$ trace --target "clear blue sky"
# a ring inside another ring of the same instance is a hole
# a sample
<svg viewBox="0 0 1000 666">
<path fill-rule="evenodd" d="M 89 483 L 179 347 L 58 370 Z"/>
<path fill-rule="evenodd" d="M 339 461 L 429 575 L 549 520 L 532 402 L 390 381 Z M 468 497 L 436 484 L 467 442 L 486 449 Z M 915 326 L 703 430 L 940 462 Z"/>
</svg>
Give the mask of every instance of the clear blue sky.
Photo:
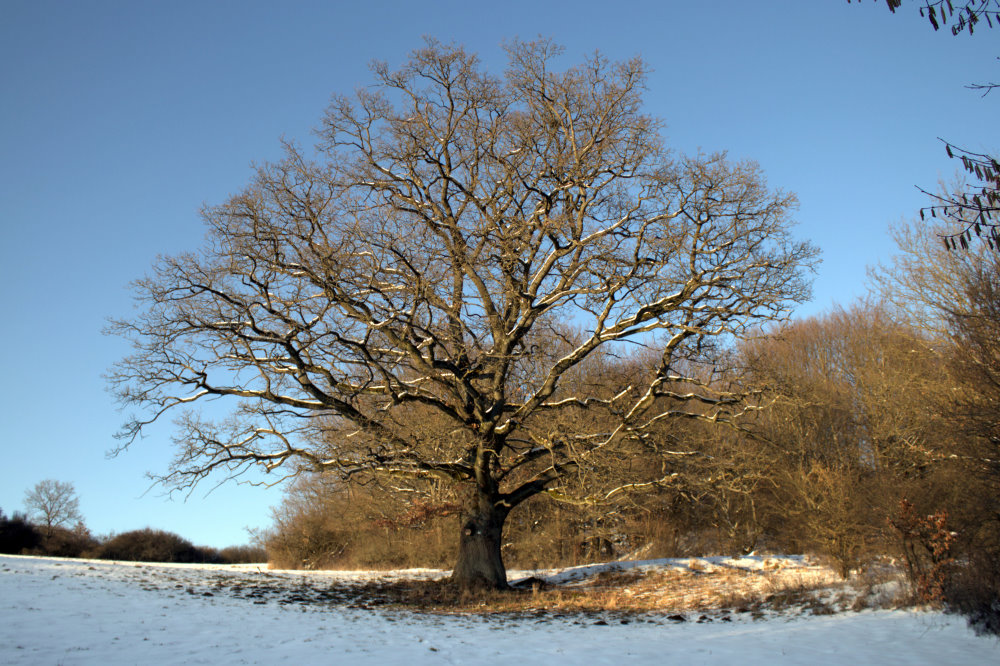
<svg viewBox="0 0 1000 666">
<path fill-rule="evenodd" d="M 246 541 L 245 528 L 269 524 L 269 507 L 280 502 L 280 489 L 204 485 L 187 499 L 148 489 L 145 471 L 164 471 L 171 455 L 168 422 L 115 460 L 104 457 L 123 418 L 105 390 L 102 373 L 128 350 L 123 342 L 101 335 L 105 319 L 132 311 L 128 283 L 144 274 L 156 257 L 198 247 L 204 235 L 197 209 L 204 203 L 219 203 L 247 182 L 252 163 L 277 158 L 282 135 L 306 144 L 331 95 L 369 83 L 368 63 L 376 58 L 400 65 L 424 34 L 464 44 L 500 72 L 503 40 L 546 36 L 566 45 L 568 64 L 597 49 L 616 60 L 640 54 L 652 65 L 646 109 L 665 119 L 667 143 L 683 151 L 723 149 L 760 162 L 772 186 L 796 192 L 801 200 L 799 234 L 822 247 L 824 259 L 806 315 L 851 302 L 866 292 L 865 268 L 892 254 L 886 226 L 913 214 L 924 201 L 914 185 L 932 186 L 956 172 L 937 135 L 974 150 L 997 150 L 998 94 L 982 99 L 964 84 L 997 80 L 1000 30 L 982 30 L 970 39 L 933 32 L 908 1 L 895 17 L 881 3 L 848 4 L 843 0 L 660 0 L 648 2 L 363 2 L 187 2 L 2 0 L 0 18 L 0 275 L 3 381 L 0 385 L 0 507 L 7 513 L 21 509 L 25 489 L 48 477 L 75 483 L 88 525 L 98 534 L 152 526 L 180 533 L 198 544 L 222 546 Z"/>
</svg>

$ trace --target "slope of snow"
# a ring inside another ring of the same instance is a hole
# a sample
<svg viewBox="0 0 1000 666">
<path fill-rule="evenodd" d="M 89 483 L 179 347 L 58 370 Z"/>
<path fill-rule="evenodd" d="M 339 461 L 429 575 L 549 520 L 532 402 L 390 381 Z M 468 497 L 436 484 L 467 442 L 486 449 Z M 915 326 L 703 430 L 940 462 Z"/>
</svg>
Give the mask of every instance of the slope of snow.
<svg viewBox="0 0 1000 666">
<path fill-rule="evenodd" d="M 851 666 L 905 664 L 1000 664 L 1000 643 L 994 638 L 974 636 L 961 618 L 926 612 L 880 611 L 757 621 L 740 616 L 728 621 L 674 623 L 663 618 L 625 620 L 578 615 L 532 618 L 450 616 L 354 609 L 333 603 L 293 603 L 294 597 L 267 596 L 268 585 L 280 583 L 285 591 L 301 589 L 303 595 L 320 594 L 326 586 L 353 578 L 383 578 L 389 574 L 348 575 L 341 572 L 271 572 L 254 567 L 136 565 L 0 555 L 0 661 L 7 664 L 182 664 L 300 663 L 401 664 L 463 664 L 502 659 L 525 663 L 621 664 L 625 660 L 636 663 L 730 664 L 847 664 Z M 442 572 L 416 571 L 390 574 L 437 578 Z"/>
</svg>

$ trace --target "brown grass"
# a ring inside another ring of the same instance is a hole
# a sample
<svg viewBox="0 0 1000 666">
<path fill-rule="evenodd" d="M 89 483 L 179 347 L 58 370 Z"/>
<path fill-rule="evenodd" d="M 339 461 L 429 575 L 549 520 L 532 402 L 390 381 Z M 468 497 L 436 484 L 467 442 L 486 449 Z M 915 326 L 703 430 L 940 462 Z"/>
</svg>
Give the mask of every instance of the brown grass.
<svg viewBox="0 0 1000 666">
<path fill-rule="evenodd" d="M 534 577 L 510 591 L 462 591 L 444 581 L 401 581 L 367 584 L 364 596 L 390 607 L 428 612 L 489 614 L 598 613 L 649 613 L 668 614 L 700 613 L 729 610 L 752 612 L 765 606 L 783 608 L 798 606 L 820 612 L 821 603 L 815 601 L 833 586 L 843 586 L 834 570 L 821 566 L 783 567 L 755 570 L 716 565 L 700 560 L 685 568 L 629 569 L 603 572 L 569 583 L 551 584 Z"/>
</svg>

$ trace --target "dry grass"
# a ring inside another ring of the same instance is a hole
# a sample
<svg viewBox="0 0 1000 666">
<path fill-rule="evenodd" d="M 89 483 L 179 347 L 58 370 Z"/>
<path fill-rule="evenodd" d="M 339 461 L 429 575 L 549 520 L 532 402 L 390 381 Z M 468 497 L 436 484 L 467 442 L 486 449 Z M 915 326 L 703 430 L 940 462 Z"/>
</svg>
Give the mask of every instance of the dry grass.
<svg viewBox="0 0 1000 666">
<path fill-rule="evenodd" d="M 440 581 L 403 581 L 369 584 L 365 598 L 379 600 L 380 605 L 426 612 L 492 614 L 603 613 L 683 615 L 689 613 L 739 612 L 758 613 L 795 607 L 815 614 L 854 607 L 862 592 L 849 590 L 832 568 L 815 564 L 792 564 L 787 560 L 774 560 L 772 567 L 748 568 L 715 564 L 706 560 L 692 560 L 684 565 L 603 571 L 568 582 L 549 582 L 536 576 L 514 584 L 515 588 L 505 592 L 488 591 L 472 592 L 460 590 Z"/>
</svg>

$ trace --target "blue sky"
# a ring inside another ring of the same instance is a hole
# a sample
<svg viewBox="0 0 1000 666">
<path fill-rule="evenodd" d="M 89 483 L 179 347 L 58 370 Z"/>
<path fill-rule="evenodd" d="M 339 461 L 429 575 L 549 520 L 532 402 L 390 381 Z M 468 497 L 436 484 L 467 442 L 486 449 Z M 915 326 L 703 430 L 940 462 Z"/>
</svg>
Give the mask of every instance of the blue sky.
<svg viewBox="0 0 1000 666">
<path fill-rule="evenodd" d="M 70 2 L 3 0 L 0 26 L 0 291 L 4 303 L 0 336 L 5 353 L 0 398 L 0 507 L 7 513 L 21 509 L 25 489 L 50 477 L 75 483 L 88 526 L 99 534 L 151 526 L 177 532 L 199 544 L 222 546 L 246 541 L 246 527 L 266 526 L 281 490 L 242 486 L 200 487 L 188 499 L 150 488 L 144 472 L 165 470 L 171 456 L 168 422 L 119 457 L 105 458 L 122 419 L 101 376 L 128 348 L 101 332 L 107 318 L 131 313 L 128 283 L 144 274 L 157 256 L 197 248 L 204 234 L 198 211 L 203 203 L 219 203 L 247 182 L 252 164 L 279 157 L 281 136 L 307 144 L 330 97 L 370 83 L 368 65 L 374 58 L 400 65 L 425 35 L 464 44 L 497 73 L 503 69 L 502 41 L 543 35 L 565 45 L 567 65 L 598 49 L 616 60 L 639 54 L 652 66 L 646 110 L 666 120 L 666 142 L 681 151 L 722 150 L 760 162 L 772 186 L 799 194 L 798 233 L 824 250 L 811 304 L 801 309 L 803 316 L 852 302 L 866 292 L 866 268 L 892 255 L 888 224 L 912 216 L 925 201 L 914 185 L 929 187 L 957 172 L 936 136 L 975 151 L 997 150 L 996 122 L 1000 94 L 982 98 L 963 86 L 997 79 L 1000 30 L 982 30 L 970 39 L 933 32 L 909 2 L 894 16 L 880 3 L 848 4 L 842 0 L 595 2 L 365 2 Z"/>
</svg>

